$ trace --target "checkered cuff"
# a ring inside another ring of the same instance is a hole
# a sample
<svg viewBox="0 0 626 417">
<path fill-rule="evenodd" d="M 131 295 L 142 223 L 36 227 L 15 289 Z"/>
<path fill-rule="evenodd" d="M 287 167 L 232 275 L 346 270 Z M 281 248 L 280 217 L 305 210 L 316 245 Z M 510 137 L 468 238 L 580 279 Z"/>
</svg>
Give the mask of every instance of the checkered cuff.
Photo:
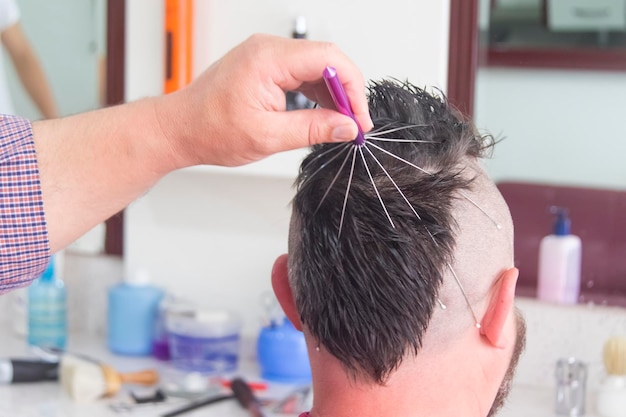
<svg viewBox="0 0 626 417">
<path fill-rule="evenodd" d="M 36 154 L 30 121 L 17 117 L 0 115 L 0 293 L 26 285 L 42 273 L 50 258 L 50 252 Z"/>
</svg>

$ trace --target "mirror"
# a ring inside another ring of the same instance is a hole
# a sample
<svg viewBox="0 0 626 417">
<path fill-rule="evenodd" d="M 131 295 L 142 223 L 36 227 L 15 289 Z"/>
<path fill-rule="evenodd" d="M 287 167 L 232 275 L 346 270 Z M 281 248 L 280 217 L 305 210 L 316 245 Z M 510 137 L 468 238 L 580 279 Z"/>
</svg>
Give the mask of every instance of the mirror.
<svg viewBox="0 0 626 417">
<path fill-rule="evenodd" d="M 492 2 L 488 5 L 483 5 L 483 13 L 480 27 L 486 36 L 482 39 L 493 53 L 537 49 L 544 51 L 570 51 L 576 53 L 588 51 L 611 52 L 626 47 L 626 2 L 613 0 L 596 2 L 563 0 L 509 0 Z"/>
<path fill-rule="evenodd" d="M 596 2 L 536 0 L 481 1 L 479 16 L 479 65 L 477 70 L 475 100 L 475 119 L 479 128 L 484 127 L 497 137 L 505 138 L 497 147 L 488 169 L 497 180 L 508 179 L 622 189 L 626 186 L 626 168 L 622 156 L 626 148 L 626 141 L 622 140 L 624 107 L 621 99 L 626 93 L 626 15 L 623 1 Z M 575 54 L 590 54 L 589 59 L 599 59 L 603 52 L 622 54 L 623 69 L 601 69 L 581 68 L 581 57 Z M 603 19 L 624 23 L 620 28 L 603 29 Z M 552 67 L 545 67 L 550 59 L 560 54 L 563 59 Z M 534 65 L 532 54 L 545 63 L 543 69 Z M 498 56 L 500 60 L 489 59 Z"/>
<path fill-rule="evenodd" d="M 480 2 L 478 12 L 478 67 L 476 71 L 474 103 L 474 119 L 479 130 L 493 134 L 500 141 L 486 165 L 491 176 L 499 183 L 510 181 L 604 190 L 603 195 L 616 191 L 626 191 L 626 176 L 623 98 L 626 94 L 626 2 L 606 0 L 595 2 L 568 0 L 485 0 Z M 603 295 L 600 302 L 626 306 L 626 288 L 623 284 L 626 271 L 621 260 L 623 253 L 613 253 L 626 245 L 625 238 L 615 235 L 623 221 L 623 202 L 613 206 L 624 194 L 616 193 L 609 203 L 602 199 L 591 201 L 579 191 L 573 198 L 583 198 L 572 213 L 573 229 L 583 240 L 583 270 L 581 288 L 583 294 L 600 290 L 593 286 L 601 282 L 603 294 L 620 295 L 616 299 Z M 534 288 L 527 295 L 533 295 L 536 281 L 536 259 L 540 237 L 550 233 L 552 218 L 538 209 L 534 222 L 541 225 L 531 239 L 528 229 L 516 233 L 516 264 L 521 269 L 520 286 L 529 285 Z M 535 257 L 530 266 L 517 264 L 523 249 Z M 600 272 L 585 270 L 591 264 L 605 263 Z M 608 219 L 599 217 L 597 213 L 607 213 Z M 590 300 L 583 295 L 581 302 Z M 555 193 L 552 188 L 545 193 Z"/>
<path fill-rule="evenodd" d="M 51 89 L 60 115 L 68 115 L 100 107 L 105 103 L 106 12 L 107 0 L 59 0 L 52 2 L 44 2 L 36 0 L 15 0 L 20 12 L 20 23 L 42 66 Z M 23 87 L 7 53 L 3 51 L 3 57 L 9 89 L 15 112 L 21 116 L 31 119 L 40 119 L 41 115 Z"/>
</svg>

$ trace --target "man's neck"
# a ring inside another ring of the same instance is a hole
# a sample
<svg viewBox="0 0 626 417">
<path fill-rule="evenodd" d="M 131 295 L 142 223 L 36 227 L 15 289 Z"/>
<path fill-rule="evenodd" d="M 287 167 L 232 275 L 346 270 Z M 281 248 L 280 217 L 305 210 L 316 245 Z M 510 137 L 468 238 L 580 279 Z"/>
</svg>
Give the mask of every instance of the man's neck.
<svg viewBox="0 0 626 417">
<path fill-rule="evenodd" d="M 485 391 L 485 381 L 479 381 L 481 375 L 485 376 L 473 363 L 469 362 L 467 355 L 458 358 L 450 356 L 450 352 L 446 352 L 447 367 L 435 358 L 420 355 L 420 359 L 406 359 L 399 369 L 393 373 L 384 385 L 359 381 L 350 378 L 338 362 L 327 352 L 323 349 L 319 352 L 312 352 L 311 362 L 313 373 L 314 403 L 309 417 L 414 417 L 418 416 L 441 417 L 457 417 L 461 415 L 469 417 L 485 417 L 489 407 L 489 393 Z"/>
</svg>

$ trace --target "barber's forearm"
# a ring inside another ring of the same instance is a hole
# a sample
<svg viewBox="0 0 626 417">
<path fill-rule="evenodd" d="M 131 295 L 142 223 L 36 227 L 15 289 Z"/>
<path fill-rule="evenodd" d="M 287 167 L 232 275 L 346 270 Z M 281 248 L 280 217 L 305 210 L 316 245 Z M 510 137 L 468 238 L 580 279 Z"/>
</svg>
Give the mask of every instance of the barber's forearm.
<svg viewBox="0 0 626 417">
<path fill-rule="evenodd" d="M 153 99 L 147 99 L 126 105 L 108 108 L 60 119 L 40 121 L 33 124 L 33 129 L 46 218 L 51 250 L 54 252 L 63 248 L 96 225 L 122 209 L 152 186 L 163 176 L 177 167 L 172 153 L 158 128 L 153 107 Z"/>
<path fill-rule="evenodd" d="M 187 87 L 168 95 L 61 119 L 42 121 L 34 124 L 35 143 L 40 169 L 43 196 L 51 248 L 53 252 L 65 246 L 97 224 L 117 212 L 143 193 L 164 175 L 175 169 L 197 164 L 235 166 L 253 162 L 274 153 L 325 142 L 336 142 L 354 139 L 357 134 L 357 124 L 349 117 L 329 109 L 285 112 L 285 91 L 299 89 L 313 99 L 325 101 L 330 105 L 328 92 L 321 77 L 323 71 L 330 62 L 348 81 L 344 85 L 357 118 L 366 131 L 372 127 L 364 94 L 364 81 L 354 64 L 332 44 L 295 40 L 256 34 L 239 45 L 210 67 Z"/>
</svg>

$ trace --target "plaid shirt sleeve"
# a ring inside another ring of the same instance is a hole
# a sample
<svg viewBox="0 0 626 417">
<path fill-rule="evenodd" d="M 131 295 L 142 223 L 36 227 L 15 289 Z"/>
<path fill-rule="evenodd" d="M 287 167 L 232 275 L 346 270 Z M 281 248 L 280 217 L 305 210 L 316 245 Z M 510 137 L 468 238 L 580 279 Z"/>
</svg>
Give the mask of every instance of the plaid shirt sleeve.
<svg viewBox="0 0 626 417">
<path fill-rule="evenodd" d="M 50 252 L 39 175 L 31 125 L 29 121 L 18 117 L 0 115 L 0 293 L 25 286 L 42 273 L 50 258 Z"/>
</svg>

